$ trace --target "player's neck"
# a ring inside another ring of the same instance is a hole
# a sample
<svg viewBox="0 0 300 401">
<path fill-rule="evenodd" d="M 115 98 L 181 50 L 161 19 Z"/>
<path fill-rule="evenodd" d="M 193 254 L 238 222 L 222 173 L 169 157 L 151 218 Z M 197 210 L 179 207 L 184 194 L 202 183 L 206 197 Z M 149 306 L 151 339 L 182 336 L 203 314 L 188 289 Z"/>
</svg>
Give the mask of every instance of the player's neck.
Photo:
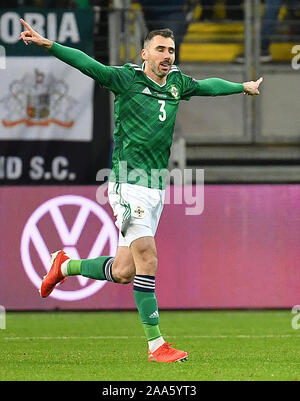
<svg viewBox="0 0 300 401">
<path fill-rule="evenodd" d="M 145 63 L 144 67 L 144 71 L 145 75 L 156 83 L 161 86 L 165 85 L 167 77 L 168 76 L 161 77 L 155 74 L 147 65 L 147 63 Z"/>
</svg>

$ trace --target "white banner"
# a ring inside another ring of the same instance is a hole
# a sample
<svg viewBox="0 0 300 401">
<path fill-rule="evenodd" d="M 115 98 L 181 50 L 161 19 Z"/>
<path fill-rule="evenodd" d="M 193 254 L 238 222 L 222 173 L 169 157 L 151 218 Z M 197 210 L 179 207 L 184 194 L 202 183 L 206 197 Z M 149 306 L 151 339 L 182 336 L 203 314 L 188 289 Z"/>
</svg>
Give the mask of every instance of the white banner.
<svg viewBox="0 0 300 401">
<path fill-rule="evenodd" d="M 81 141 L 87 142 L 92 140 L 93 117 L 93 89 L 94 81 L 74 68 L 53 57 L 6 57 L 6 70 L 0 70 L 0 140 L 44 140 Z"/>
</svg>

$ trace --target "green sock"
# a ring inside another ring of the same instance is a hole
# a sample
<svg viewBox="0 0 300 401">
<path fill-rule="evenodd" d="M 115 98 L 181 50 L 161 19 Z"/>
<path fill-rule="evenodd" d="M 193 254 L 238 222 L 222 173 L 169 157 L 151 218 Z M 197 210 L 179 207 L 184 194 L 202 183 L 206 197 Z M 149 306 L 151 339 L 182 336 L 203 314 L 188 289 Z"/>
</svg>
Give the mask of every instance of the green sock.
<svg viewBox="0 0 300 401">
<path fill-rule="evenodd" d="M 145 333 L 148 342 L 162 336 L 159 328 L 159 317 L 157 301 L 154 290 L 155 284 L 155 277 L 151 276 L 141 275 L 136 275 L 134 282 L 134 297 L 135 301 Z"/>
<path fill-rule="evenodd" d="M 82 260 L 70 260 L 67 266 L 67 272 L 68 276 L 79 275 L 81 274 L 81 264 Z"/>
<path fill-rule="evenodd" d="M 101 280 L 106 280 L 113 281 L 111 270 L 112 264 L 114 259 L 109 256 L 103 256 L 93 259 L 70 260 L 67 267 L 67 272 L 69 276 L 76 275 L 81 275 L 92 279 Z"/>
<path fill-rule="evenodd" d="M 143 324 L 143 326 L 147 340 L 148 341 L 149 341 L 153 340 L 162 336 L 158 325 L 151 325 Z"/>
</svg>

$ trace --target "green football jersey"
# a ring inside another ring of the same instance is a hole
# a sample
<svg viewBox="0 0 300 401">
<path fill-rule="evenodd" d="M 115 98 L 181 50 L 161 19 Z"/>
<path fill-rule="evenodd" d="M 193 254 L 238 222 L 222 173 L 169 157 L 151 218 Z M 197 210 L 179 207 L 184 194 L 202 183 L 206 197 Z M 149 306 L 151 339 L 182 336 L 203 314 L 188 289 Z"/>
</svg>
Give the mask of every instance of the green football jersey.
<svg viewBox="0 0 300 401">
<path fill-rule="evenodd" d="M 193 92 L 197 90 L 197 82 L 181 73 L 178 67 L 172 66 L 165 85 L 161 86 L 146 76 L 142 67 L 132 64 L 125 64 L 122 68 L 117 68 L 113 78 L 105 87 L 115 92 L 114 113 L 115 119 L 114 146 L 112 160 L 112 168 L 111 181 L 123 182 L 157 188 L 164 188 L 165 184 L 176 116 L 180 99 L 189 99 Z"/>
<path fill-rule="evenodd" d="M 217 96 L 244 92 L 243 84 L 235 83 L 217 78 L 210 78 L 202 80 L 197 80 L 183 74 L 177 66 L 172 66 L 164 85 L 157 84 L 144 73 L 143 66 L 128 63 L 121 67 L 105 66 L 78 50 L 61 45 L 54 42 L 50 50 L 54 56 L 78 69 L 95 80 L 104 88 L 112 91 L 115 95 L 114 110 L 115 127 L 114 136 L 114 145 L 110 181 L 123 182 L 157 188 L 165 188 L 170 153 L 176 116 L 180 100 L 188 100 L 193 96 Z"/>
</svg>

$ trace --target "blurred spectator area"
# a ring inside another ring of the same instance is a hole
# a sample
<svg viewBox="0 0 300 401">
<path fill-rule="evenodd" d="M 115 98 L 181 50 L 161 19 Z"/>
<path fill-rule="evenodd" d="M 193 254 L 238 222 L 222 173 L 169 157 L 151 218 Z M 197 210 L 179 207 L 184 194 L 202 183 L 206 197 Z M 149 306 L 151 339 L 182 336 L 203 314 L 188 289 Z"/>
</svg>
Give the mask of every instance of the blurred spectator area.
<svg viewBox="0 0 300 401">
<path fill-rule="evenodd" d="M 180 56 L 181 62 L 232 62 L 239 55 L 243 52 L 244 42 L 244 19 L 243 1 L 230 1 L 222 0 L 201 2 L 201 0 L 191 0 L 186 2 L 190 8 L 191 20 L 180 50 Z M 277 25 L 271 39 L 270 53 L 274 62 L 289 62 L 291 59 L 291 48 L 300 41 L 300 5 L 298 10 L 292 10 L 288 8 L 288 2 L 283 1 L 277 19 Z M 132 7 L 136 9 L 141 9 L 139 0 L 132 0 Z M 264 3 L 263 0 L 259 12 L 262 17 L 264 13 Z M 164 19 L 161 26 L 166 26 L 168 22 Z M 212 17 L 209 20 L 207 14 Z"/>
</svg>

